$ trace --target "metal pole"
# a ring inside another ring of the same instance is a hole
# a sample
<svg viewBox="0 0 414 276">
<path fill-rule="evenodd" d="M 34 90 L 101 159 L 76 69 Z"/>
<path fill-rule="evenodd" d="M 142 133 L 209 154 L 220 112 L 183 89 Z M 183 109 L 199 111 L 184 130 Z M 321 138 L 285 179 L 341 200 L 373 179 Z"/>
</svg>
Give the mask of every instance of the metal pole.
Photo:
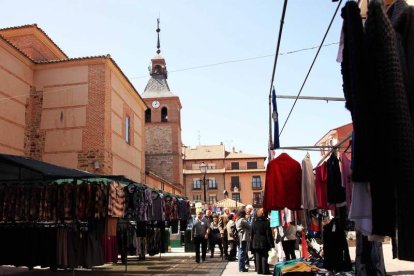
<svg viewBox="0 0 414 276">
<path fill-rule="evenodd" d="M 304 100 L 313 100 L 330 101 L 345 101 L 345 98 L 333 97 L 326 97 L 308 96 L 302 96 L 296 97 L 298 96 L 282 95 L 276 95 L 276 98 L 285 99 L 296 99 L 296 98 Z"/>
<path fill-rule="evenodd" d="M 204 200 L 205 204 L 207 204 L 206 197 L 206 182 L 205 177 L 206 179 L 206 173 L 204 173 L 203 177 L 203 181 L 204 195 Z"/>
</svg>

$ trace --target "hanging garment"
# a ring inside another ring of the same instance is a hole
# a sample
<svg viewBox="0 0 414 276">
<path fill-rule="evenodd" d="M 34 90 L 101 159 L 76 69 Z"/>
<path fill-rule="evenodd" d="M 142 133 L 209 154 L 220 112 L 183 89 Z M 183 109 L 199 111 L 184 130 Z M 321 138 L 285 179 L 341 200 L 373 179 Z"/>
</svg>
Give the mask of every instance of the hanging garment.
<svg viewBox="0 0 414 276">
<path fill-rule="evenodd" d="M 313 168 L 309 153 L 307 153 L 305 157 L 302 161 L 302 203 L 303 209 L 309 210 L 316 209 L 317 207 L 317 203 L 315 187 L 315 181 L 313 172 Z"/>
<path fill-rule="evenodd" d="M 396 0 L 387 12 L 388 15 L 396 32 L 398 49 L 406 92 L 407 94 L 411 118 L 414 124 L 414 35 L 413 37 L 414 29 L 414 7 L 410 6 L 403 0 Z"/>
<path fill-rule="evenodd" d="M 272 114 L 272 118 L 274 122 L 274 132 L 273 149 L 277 149 L 280 148 L 279 131 L 279 123 L 277 105 L 276 96 L 276 92 L 274 87 L 273 86 L 272 93 L 272 107 L 273 109 Z"/>
<path fill-rule="evenodd" d="M 152 203 L 152 219 L 155 221 L 164 221 L 165 219 L 164 210 L 164 206 L 163 195 L 155 191 L 153 191 L 151 195 Z"/>
<path fill-rule="evenodd" d="M 349 251 L 348 245 L 346 240 L 345 231 L 342 224 L 336 219 L 332 219 L 331 222 L 324 226 L 323 231 L 323 237 L 324 259 L 324 267 L 329 270 L 337 272 L 344 271 L 348 271 L 352 270 L 352 266 Z"/>
<path fill-rule="evenodd" d="M 356 250 L 355 263 L 356 275 L 365 276 L 373 275 L 384 276 L 386 275 L 382 244 L 381 242 L 369 241 L 367 237 L 357 231 L 356 234 Z"/>
<path fill-rule="evenodd" d="M 320 209 L 326 210 L 328 209 L 327 198 L 327 162 L 323 162 L 322 165 L 318 166 L 315 170 L 315 186 L 317 201 L 317 208 Z"/>
<path fill-rule="evenodd" d="M 109 184 L 109 194 L 108 211 L 108 215 L 114 217 L 124 217 L 125 198 L 125 194 L 123 186 L 117 182 L 113 182 Z"/>
<path fill-rule="evenodd" d="M 352 194 L 351 174 L 350 170 L 351 162 L 348 157 L 346 153 L 342 153 L 341 156 L 341 171 L 342 183 L 342 187 L 344 187 L 346 193 L 346 197 L 347 209 L 349 210 L 351 202 Z"/>
<path fill-rule="evenodd" d="M 355 230 L 360 232 L 366 236 L 372 235 L 372 202 L 369 183 L 365 182 L 353 182 L 353 193 L 352 200 L 349 212 L 349 219 L 355 222 Z"/>
<path fill-rule="evenodd" d="M 352 160 L 353 164 L 352 171 L 352 180 L 357 181 L 369 181 L 370 163 L 370 154 L 372 150 L 371 137 L 371 132 L 367 132 L 367 128 L 371 125 L 369 121 L 371 119 L 369 112 L 370 99 L 367 92 L 366 67 L 366 62 L 364 52 L 364 37 L 362 21 L 358 4 L 354 1 L 347 1 L 342 11 L 341 15 L 344 21 L 342 30 L 344 42 L 343 57 L 341 65 L 341 69 L 343 80 L 343 90 L 346 101 L 345 107 L 351 112 L 353 127 L 353 133 Z"/>
<path fill-rule="evenodd" d="M 398 249 L 398 259 L 414 261 L 414 238 L 412 234 L 412 230 L 414 226 L 414 221 L 406 218 L 414 216 L 414 199 L 412 163 L 410 163 L 412 159 L 412 149 L 401 147 L 400 158 L 402 166 L 400 173 L 405 175 L 401 181 L 394 181 L 397 185 L 396 193 L 397 207 Z M 414 126 L 414 7 L 406 5 L 405 1 L 396 0 L 387 13 L 390 17 L 397 36 L 397 44 L 401 65 L 405 88 L 411 120 L 411 125 Z M 403 139 L 411 139 L 412 135 Z M 400 140 L 397 144 L 402 146 Z M 408 169 L 411 165 L 411 170 Z"/>
<path fill-rule="evenodd" d="M 373 227 L 373 234 L 393 236 L 395 232 L 395 217 L 397 217 L 398 227 L 400 258 L 414 260 L 414 239 L 412 232 L 414 221 L 406 218 L 414 217 L 414 189 L 414 130 L 410 114 L 409 105 L 402 74 L 395 33 L 390 21 L 383 11 L 381 4 L 376 1 L 371 1 L 369 7 L 369 15 L 365 24 L 366 54 L 368 60 L 367 65 L 367 78 L 369 82 L 368 91 L 372 103 L 368 106 L 373 124 L 366 130 L 376 134 L 372 142 L 374 150 L 370 155 L 372 163 L 371 180 Z M 383 146 L 392 141 L 392 146 Z"/>
<path fill-rule="evenodd" d="M 286 207 L 292 210 L 297 210 L 301 209 L 301 173 L 302 175 L 300 164 L 286 153 L 283 153 L 268 163 L 266 173 L 266 181 L 263 204 L 263 208 L 268 211 L 273 210 L 280 210 Z"/>
<path fill-rule="evenodd" d="M 336 155 L 332 154 L 327 162 L 327 199 L 329 204 L 336 204 L 337 206 L 342 204 L 346 202 L 345 190 L 342 186 L 341 178 L 341 174 L 339 166 L 339 161 Z"/>
</svg>

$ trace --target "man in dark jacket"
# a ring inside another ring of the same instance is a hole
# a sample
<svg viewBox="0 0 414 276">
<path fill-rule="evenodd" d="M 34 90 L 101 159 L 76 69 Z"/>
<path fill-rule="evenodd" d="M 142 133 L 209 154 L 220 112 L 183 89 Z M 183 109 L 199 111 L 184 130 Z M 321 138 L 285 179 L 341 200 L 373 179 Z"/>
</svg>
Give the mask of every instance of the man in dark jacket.
<svg viewBox="0 0 414 276">
<path fill-rule="evenodd" d="M 266 216 L 264 216 L 264 212 L 262 208 L 257 211 L 255 220 L 252 225 L 251 236 L 252 234 L 251 242 L 251 246 L 255 253 L 255 262 L 257 274 L 270 274 L 269 267 L 267 262 L 268 256 L 268 251 L 274 247 L 273 237 L 272 232 L 270 227 L 270 223 Z"/>
</svg>

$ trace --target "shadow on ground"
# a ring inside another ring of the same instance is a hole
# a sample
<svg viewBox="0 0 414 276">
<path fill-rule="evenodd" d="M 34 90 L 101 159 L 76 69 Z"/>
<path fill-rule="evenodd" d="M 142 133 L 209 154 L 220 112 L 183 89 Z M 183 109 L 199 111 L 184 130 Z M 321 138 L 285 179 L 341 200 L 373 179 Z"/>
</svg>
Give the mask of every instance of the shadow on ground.
<svg viewBox="0 0 414 276">
<path fill-rule="evenodd" d="M 227 262 L 223 261 L 219 258 L 207 259 L 207 262 L 196 263 L 194 257 L 173 257 L 163 256 L 160 258 L 157 256 L 147 258 L 145 261 L 129 261 L 127 267 L 123 264 L 109 265 L 88 270 L 64 270 L 52 271 L 45 269 L 35 269 L 30 271 L 26 268 L 5 267 L 0 266 L 0 276 L 6 276 L 10 275 L 17 276 L 23 276 L 38 275 L 53 276 L 57 275 L 66 276 L 92 276 L 97 275 L 101 276 L 128 275 L 151 275 L 156 276 L 179 275 L 206 275 L 217 276 L 221 275 L 227 264 Z"/>
</svg>

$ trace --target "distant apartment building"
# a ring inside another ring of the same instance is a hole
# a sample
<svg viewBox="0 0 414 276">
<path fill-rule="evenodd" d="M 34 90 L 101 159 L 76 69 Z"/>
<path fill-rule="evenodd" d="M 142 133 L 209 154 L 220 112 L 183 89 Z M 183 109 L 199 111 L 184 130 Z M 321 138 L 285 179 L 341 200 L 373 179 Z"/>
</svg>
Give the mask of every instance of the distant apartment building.
<svg viewBox="0 0 414 276">
<path fill-rule="evenodd" d="M 322 147 L 320 150 L 321 156 L 324 156 L 329 153 L 332 147 L 333 146 L 334 146 L 338 143 L 346 138 L 346 140 L 341 146 L 340 151 L 343 152 L 349 146 L 349 142 L 353 139 L 350 135 L 353 131 L 353 127 L 352 123 L 350 123 L 330 130 L 320 139 L 315 143 L 315 146 L 320 146 Z M 325 146 L 327 148 L 323 148 Z"/>
<path fill-rule="evenodd" d="M 188 147 L 183 147 L 183 170 L 185 190 L 186 196 L 191 200 L 204 202 L 204 188 L 206 197 L 205 199 L 206 203 L 211 205 L 218 201 L 228 197 L 244 204 L 251 204 L 255 207 L 260 207 L 262 204 L 266 170 L 264 164 L 266 157 L 264 156 L 256 155 L 233 151 L 226 151 L 224 145 L 201 145 L 194 148 Z M 204 174 L 200 168 L 203 163 L 207 165 L 204 183 Z"/>
</svg>

